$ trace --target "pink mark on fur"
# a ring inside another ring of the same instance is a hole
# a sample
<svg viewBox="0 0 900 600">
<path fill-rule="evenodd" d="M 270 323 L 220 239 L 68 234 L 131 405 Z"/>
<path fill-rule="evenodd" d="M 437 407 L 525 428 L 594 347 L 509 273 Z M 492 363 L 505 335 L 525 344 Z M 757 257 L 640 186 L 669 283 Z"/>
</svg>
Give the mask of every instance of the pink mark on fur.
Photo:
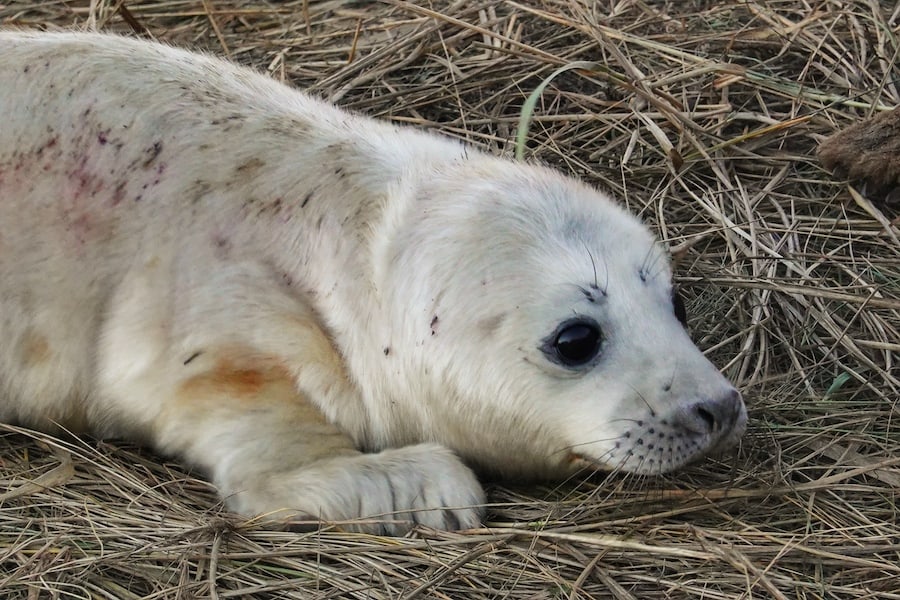
<svg viewBox="0 0 900 600">
<path fill-rule="evenodd" d="M 105 187 L 105 181 L 94 173 L 88 166 L 89 157 L 86 155 L 81 155 L 78 160 L 78 164 L 71 170 L 67 174 L 69 181 L 75 184 L 73 188 L 73 200 L 77 200 L 79 197 L 86 196 L 94 197 Z"/>
<path fill-rule="evenodd" d="M 127 183 L 126 181 L 120 181 L 116 186 L 113 193 L 111 203 L 113 207 L 118 206 L 124 200 L 125 194 L 125 190 Z"/>
<path fill-rule="evenodd" d="M 111 224 L 110 217 L 98 202 L 101 198 L 106 199 L 111 182 L 99 175 L 95 167 L 98 157 L 87 153 L 77 151 L 71 155 L 72 162 L 68 161 L 69 167 L 64 176 L 59 204 L 59 223 L 66 233 L 66 237 L 73 243 L 79 252 L 93 240 L 105 237 L 111 233 Z M 113 207 L 125 197 L 125 187 L 124 182 L 114 188 L 111 194 L 111 203 Z"/>
<path fill-rule="evenodd" d="M 214 232 L 212 236 L 212 240 L 214 247 L 214 255 L 221 260 L 226 260 L 230 255 L 232 247 L 232 241 L 224 232 Z"/>
<path fill-rule="evenodd" d="M 37 154 L 42 154 L 46 150 L 52 149 L 56 146 L 58 142 L 58 136 L 54 136 L 48 140 L 44 145 L 38 148 Z"/>
<path fill-rule="evenodd" d="M 149 185 L 154 186 L 158 185 L 160 183 L 162 174 L 166 171 L 167 163 L 161 162 L 155 169 L 156 176 Z M 143 186 L 146 190 L 147 185 Z"/>
</svg>

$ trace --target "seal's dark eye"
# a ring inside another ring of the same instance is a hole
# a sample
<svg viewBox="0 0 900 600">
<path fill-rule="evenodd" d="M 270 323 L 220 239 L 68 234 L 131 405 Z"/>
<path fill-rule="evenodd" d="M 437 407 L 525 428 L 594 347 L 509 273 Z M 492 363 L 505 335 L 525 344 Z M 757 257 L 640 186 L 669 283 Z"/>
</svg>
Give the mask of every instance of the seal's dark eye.
<svg viewBox="0 0 900 600">
<path fill-rule="evenodd" d="M 674 287 L 672 289 L 672 301 L 674 313 L 676 317 L 681 323 L 683 326 L 687 327 L 687 315 L 685 305 L 682 297 L 678 288 Z"/>
<path fill-rule="evenodd" d="M 562 324 L 556 333 L 545 343 L 544 352 L 554 361 L 570 367 L 575 367 L 583 365 L 591 361 L 598 355 L 602 340 L 602 333 L 597 323 L 590 319 L 573 319 Z"/>
</svg>

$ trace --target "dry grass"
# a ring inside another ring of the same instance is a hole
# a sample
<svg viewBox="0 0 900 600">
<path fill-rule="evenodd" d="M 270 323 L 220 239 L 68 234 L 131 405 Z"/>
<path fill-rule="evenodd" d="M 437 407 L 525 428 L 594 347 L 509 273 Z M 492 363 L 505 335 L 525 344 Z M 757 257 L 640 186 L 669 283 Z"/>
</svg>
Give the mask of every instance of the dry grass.
<svg viewBox="0 0 900 600">
<path fill-rule="evenodd" d="M 422 531 L 400 540 L 326 531 L 304 534 L 269 531 L 223 513 L 210 486 L 138 449 L 113 443 L 63 442 L 10 429 L 0 437 L 0 587 L 9 598 L 333 598 L 900 598 L 900 532 L 896 506 L 900 487 L 900 369 L 900 250 L 896 211 L 883 213 L 819 166 L 813 152 L 823 136 L 897 102 L 898 11 L 874 0 L 668 0 L 434 0 L 430 2 L 61 0 L 0 3 L 0 21 L 22 25 L 148 32 L 157 38 L 230 56 L 355 110 L 448 133 L 511 156 L 518 111 L 526 96 L 556 67 L 583 59 L 606 64 L 604 72 L 563 74 L 550 85 L 538 105 L 526 154 L 608 188 L 674 247 L 697 341 L 746 393 L 752 425 L 740 452 L 672 476 L 641 481 L 617 476 L 550 487 L 491 487 L 492 508 L 485 529 L 456 535 Z"/>
</svg>

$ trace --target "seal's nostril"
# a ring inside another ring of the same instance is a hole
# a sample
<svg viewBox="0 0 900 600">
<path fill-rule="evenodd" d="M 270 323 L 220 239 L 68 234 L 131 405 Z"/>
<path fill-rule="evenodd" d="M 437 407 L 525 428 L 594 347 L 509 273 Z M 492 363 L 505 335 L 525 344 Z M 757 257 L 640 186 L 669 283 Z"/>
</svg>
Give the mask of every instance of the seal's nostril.
<svg viewBox="0 0 900 600">
<path fill-rule="evenodd" d="M 732 388 L 721 400 L 721 420 L 719 424 L 724 430 L 730 430 L 735 427 L 743 411 L 743 400 L 741 394 L 736 389 Z"/>
<path fill-rule="evenodd" d="M 713 413 L 702 404 L 700 404 L 695 407 L 695 411 L 700 420 L 705 423 L 707 431 L 713 431 L 718 427 L 717 421 Z"/>
<path fill-rule="evenodd" d="M 695 403 L 684 408 L 677 413 L 676 421 L 681 427 L 698 434 L 717 434 L 727 432 L 733 428 L 741 412 L 742 403 L 740 394 L 736 390 L 732 389 L 716 398 L 706 399 Z"/>
<path fill-rule="evenodd" d="M 675 424 L 681 428 L 695 434 L 709 434 L 713 429 L 716 419 L 707 402 L 703 401 L 679 409 L 675 417 Z"/>
</svg>

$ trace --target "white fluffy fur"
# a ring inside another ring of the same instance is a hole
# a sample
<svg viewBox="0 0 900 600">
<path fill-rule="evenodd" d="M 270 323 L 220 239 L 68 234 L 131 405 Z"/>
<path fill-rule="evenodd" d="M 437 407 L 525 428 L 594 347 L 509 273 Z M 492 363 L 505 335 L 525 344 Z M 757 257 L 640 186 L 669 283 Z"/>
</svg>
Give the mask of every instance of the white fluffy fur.
<svg viewBox="0 0 900 600">
<path fill-rule="evenodd" d="M 136 439 L 206 470 L 234 510 L 277 518 L 382 519 L 355 523 L 359 529 L 403 532 L 412 521 L 443 529 L 477 525 L 484 493 L 463 459 L 488 471 L 509 476 L 560 477 L 583 465 L 645 473 L 668 470 L 739 438 L 747 418 L 740 396 L 694 346 L 672 312 L 669 263 L 645 228 L 600 193 L 548 169 L 494 158 L 446 139 L 349 114 L 246 69 L 203 55 L 111 35 L 6 32 L 0 32 L 0 372 L 0 419 L 51 430 L 57 427 Z M 563 368 L 540 350 L 561 322 L 585 314 L 603 327 L 601 356 L 583 369 Z"/>
</svg>

